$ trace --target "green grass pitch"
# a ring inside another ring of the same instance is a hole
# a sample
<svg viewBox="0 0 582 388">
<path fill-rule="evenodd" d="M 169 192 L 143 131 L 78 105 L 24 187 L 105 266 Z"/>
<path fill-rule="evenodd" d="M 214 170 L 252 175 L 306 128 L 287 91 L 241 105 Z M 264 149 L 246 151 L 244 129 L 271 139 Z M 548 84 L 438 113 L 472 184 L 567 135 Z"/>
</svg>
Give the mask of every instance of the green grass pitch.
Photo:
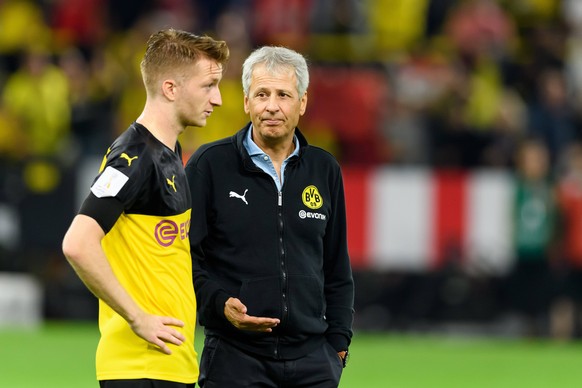
<svg viewBox="0 0 582 388">
<path fill-rule="evenodd" d="M 372 388 L 461 387 L 465 388 L 536 387 L 574 387 L 582 385 L 582 343 L 556 343 L 550 341 L 408 335 L 360 333 L 356 331 L 351 348 L 351 358 L 342 378 L 340 388 Z M 41 387 L 46 388 L 83 388 L 98 387 L 94 375 L 94 354 L 99 332 L 95 324 L 81 323 L 50 323 L 37 330 L 0 328 L 0 387 L 19 388 Z M 196 347 L 200 353 L 201 348 L 202 330 L 199 331 Z"/>
</svg>

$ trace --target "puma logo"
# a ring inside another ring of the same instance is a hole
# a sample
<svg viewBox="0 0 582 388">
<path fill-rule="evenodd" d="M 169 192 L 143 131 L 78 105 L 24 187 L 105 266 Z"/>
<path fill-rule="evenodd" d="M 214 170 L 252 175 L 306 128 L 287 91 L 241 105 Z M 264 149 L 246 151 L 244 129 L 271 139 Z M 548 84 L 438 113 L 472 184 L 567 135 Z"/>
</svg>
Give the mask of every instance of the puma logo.
<svg viewBox="0 0 582 388">
<path fill-rule="evenodd" d="M 126 153 L 122 153 L 120 156 L 120 158 L 126 159 L 128 164 L 128 167 L 131 166 L 133 160 L 138 158 L 138 156 L 131 157 Z"/>
<path fill-rule="evenodd" d="M 175 175 L 173 175 L 171 180 L 167 178 L 166 179 L 167 184 L 173 188 L 176 193 L 177 191 L 175 185 Z"/>
<path fill-rule="evenodd" d="M 247 206 L 248 204 L 248 203 L 245 197 L 247 192 L 248 192 L 248 189 L 246 189 L 243 195 L 241 195 L 233 191 L 230 191 L 229 196 L 229 197 L 233 197 L 241 199 Z"/>
</svg>

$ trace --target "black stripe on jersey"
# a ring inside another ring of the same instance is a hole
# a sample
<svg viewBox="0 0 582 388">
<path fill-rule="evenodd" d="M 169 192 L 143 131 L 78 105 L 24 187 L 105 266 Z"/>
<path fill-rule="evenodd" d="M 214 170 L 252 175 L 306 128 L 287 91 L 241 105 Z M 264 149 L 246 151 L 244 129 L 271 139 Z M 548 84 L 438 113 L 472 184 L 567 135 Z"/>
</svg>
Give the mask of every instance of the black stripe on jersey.
<svg viewBox="0 0 582 388">
<path fill-rule="evenodd" d="M 80 208 L 79 213 L 90 217 L 96 220 L 106 235 L 109 232 L 116 222 L 119 217 L 123 212 L 123 203 L 114 197 L 101 198 L 97 198 L 92 192 L 87 197 Z"/>
</svg>

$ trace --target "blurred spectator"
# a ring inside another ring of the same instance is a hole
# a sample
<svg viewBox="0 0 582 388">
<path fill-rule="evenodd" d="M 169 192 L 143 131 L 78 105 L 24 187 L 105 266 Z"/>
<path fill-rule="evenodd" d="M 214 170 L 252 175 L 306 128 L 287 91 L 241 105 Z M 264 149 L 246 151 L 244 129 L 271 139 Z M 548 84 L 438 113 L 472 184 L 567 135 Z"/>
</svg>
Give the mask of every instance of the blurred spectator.
<svg viewBox="0 0 582 388">
<path fill-rule="evenodd" d="M 524 100 L 529 104 L 539 103 L 538 98 L 540 94 L 539 84 L 539 80 L 544 72 L 553 69 L 560 72 L 566 68 L 566 58 L 567 31 L 560 20 L 554 23 L 535 25 L 527 29 L 521 31 L 520 38 L 520 48 L 516 55 L 518 60 L 517 71 L 513 74 L 514 78 L 513 81 L 519 89 Z"/>
<path fill-rule="evenodd" d="M 438 120 L 441 124 L 435 134 L 435 144 L 436 165 L 454 165 L 471 168 L 490 165 L 505 165 L 509 162 L 503 159 L 503 153 L 499 154 L 501 150 L 511 146 L 512 133 L 504 132 L 503 119 L 510 118 L 502 115 L 509 113 L 502 105 L 507 102 L 518 102 L 506 79 L 506 68 L 513 52 L 516 33 L 512 17 L 495 0 L 471 0 L 456 3 L 451 9 L 443 29 L 454 51 L 457 62 L 456 74 L 457 82 L 453 109 L 459 109 L 454 122 L 447 120 Z M 458 156 L 453 160 L 447 152 L 452 149 Z M 442 148 L 438 143 L 445 143 Z"/>
<path fill-rule="evenodd" d="M 426 26 L 424 22 L 427 20 L 429 0 L 367 0 L 365 10 L 366 17 L 368 21 L 374 49 L 378 58 L 382 60 L 398 58 L 401 53 L 406 53 L 410 47 L 414 47 L 424 37 L 426 30 Z"/>
<path fill-rule="evenodd" d="M 507 292 L 511 308 L 520 315 L 525 322 L 527 335 L 535 336 L 546 335 L 548 327 L 548 314 L 552 293 L 552 282 L 550 272 L 550 260 L 556 237 L 556 223 L 557 205 L 553 182 L 550 173 L 549 154 L 546 146 L 540 140 L 526 139 L 520 145 L 516 158 L 516 189 L 514 201 L 514 239 L 516 260 L 510 273 Z"/>
<path fill-rule="evenodd" d="M 113 134 L 111 130 L 113 126 L 113 106 L 112 96 L 100 79 L 94 75 L 94 71 L 98 71 L 91 62 L 99 59 L 85 56 L 81 51 L 75 48 L 71 48 L 60 54 L 58 63 L 67 78 L 70 91 L 69 95 L 71 110 L 71 132 L 77 142 L 77 148 L 84 156 L 101 155 L 113 138 Z"/>
<path fill-rule="evenodd" d="M 577 2 L 580 0 L 497 0 L 500 5 L 510 13 L 518 23 L 520 28 L 527 29 L 533 26 L 546 25 L 553 22 L 559 14 L 560 8 L 560 3 L 565 3 L 570 1 Z"/>
<path fill-rule="evenodd" d="M 91 51 L 91 48 L 102 43 L 106 38 L 109 32 L 108 5 L 106 0 L 55 0 L 51 5 L 49 18 L 54 37 L 57 47 L 62 49 L 73 46 L 80 48 L 85 52 Z"/>
<path fill-rule="evenodd" d="M 26 142 L 20 146 L 22 155 L 41 157 L 52 157 L 65 156 L 60 153 L 68 139 L 70 126 L 69 84 L 63 71 L 52 62 L 51 54 L 45 47 L 31 47 L 22 55 L 22 61 L 18 69 L 7 78 L 6 85 L 2 92 L 2 102 L 8 112 L 18 119 L 26 137 Z"/>
<path fill-rule="evenodd" d="M 8 118 L 15 119 L 21 137 L 17 146 L 18 163 L 10 166 L 11 176 L 11 190 L 15 194 L 14 205 L 18 210 L 21 244 L 20 254 L 18 258 L 19 268 L 42 272 L 48 257 L 54 253 L 59 245 L 58 241 L 64 233 L 63 222 L 71 209 L 74 186 L 72 173 L 65 168 L 76 155 L 75 149 L 70 149 L 70 139 L 71 109 L 69 98 L 69 84 L 66 76 L 60 67 L 55 64 L 53 55 L 45 45 L 32 45 L 23 53 L 18 69 L 8 77 L 1 95 L 1 100 Z"/>
<path fill-rule="evenodd" d="M 422 47 L 422 49 L 414 50 L 408 55 L 392 66 L 390 71 L 392 92 L 389 97 L 381 128 L 381 132 L 386 140 L 390 163 L 401 165 L 414 164 L 428 165 L 432 159 L 433 150 L 430 146 L 430 130 L 429 121 L 426 113 L 431 105 L 440 99 L 447 91 L 454 79 L 454 69 L 449 58 L 444 54 L 433 48 Z"/>
<path fill-rule="evenodd" d="M 107 0 L 108 4 L 110 25 L 113 30 L 117 32 L 124 32 L 129 30 L 134 27 L 135 23 L 145 14 L 151 11 L 154 7 L 155 0 L 125 0 L 121 1 L 117 0 Z"/>
<path fill-rule="evenodd" d="M 114 38 L 108 41 L 101 54 L 101 65 L 107 69 L 109 80 L 113 86 L 112 93 L 115 105 L 115 131 L 114 135 L 118 134 L 139 115 L 146 97 L 140 73 L 139 64 L 143 55 L 143 45 L 137 43 L 145 41 L 155 31 L 159 29 L 155 15 L 147 13 L 141 16 L 132 28 L 126 31 L 119 31 Z"/>
<path fill-rule="evenodd" d="M 231 0 L 195 0 L 198 16 L 199 14 L 200 31 L 211 31 L 215 29 L 215 26 L 223 13 L 229 13 L 234 9 L 238 10 L 241 14 L 245 14 L 244 17 L 248 19 L 248 13 L 251 8 L 251 2 L 255 0 L 239 0 L 235 1 Z"/>
<path fill-rule="evenodd" d="M 26 49 L 32 44 L 46 43 L 47 39 L 50 39 L 52 32 L 45 22 L 43 14 L 41 9 L 36 1 L 20 0 L 0 0 L 0 26 L 1 30 L 0 37 L 0 87 L 3 80 L 7 75 L 2 73 L 10 73 L 16 70 L 20 53 Z"/>
<path fill-rule="evenodd" d="M 554 310 L 554 317 L 555 337 L 563 339 L 572 339 L 582 335 L 582 237 L 582 187 L 582 143 L 575 143 L 570 146 L 566 155 L 563 174 L 561 175 L 558 187 L 558 195 L 560 208 L 561 230 L 561 256 L 562 274 L 557 303 Z"/>
<path fill-rule="evenodd" d="M 365 8 L 361 1 L 347 0 L 320 0 L 313 2 L 310 23 L 310 32 L 317 34 L 354 34 L 367 32 L 367 21 L 365 15 Z"/>
<path fill-rule="evenodd" d="M 311 66 L 311 77 L 309 89 L 310 107 L 306 111 L 304 118 L 304 124 L 312 130 L 323 129 L 331 128 L 338 142 L 340 159 L 347 164 L 361 164 L 374 165 L 385 161 L 384 148 L 384 143 L 381 135 L 380 128 L 390 92 L 386 73 L 380 68 L 372 67 L 324 66 Z"/>
<path fill-rule="evenodd" d="M 485 147 L 482 158 L 483 165 L 488 167 L 508 169 L 512 169 L 515 163 L 514 156 L 517 151 L 520 141 L 526 136 L 527 114 L 527 107 L 517 91 L 508 87 L 502 91 L 497 109 L 494 118 L 491 140 Z"/>
<path fill-rule="evenodd" d="M 425 37 L 429 39 L 433 37 L 437 37 L 443 33 L 443 27 L 449 16 L 449 12 L 456 4 L 459 0 L 429 0 L 428 3 L 426 12 L 425 31 Z"/>
<path fill-rule="evenodd" d="M 311 59 L 323 62 L 353 63 L 364 60 L 368 61 L 373 59 L 373 50 L 368 23 L 367 9 L 364 2 L 356 0 L 318 0 L 313 2 L 309 23 L 309 33 L 307 37 L 309 41 L 308 53 Z"/>
<path fill-rule="evenodd" d="M 578 128 L 579 128 L 580 122 L 582 115 L 582 2 L 575 0 L 565 0 L 562 2 L 563 10 L 563 15 L 568 31 L 568 35 L 564 38 L 566 39 L 564 76 L 568 89 L 570 102 L 575 114 Z M 577 139 L 582 138 L 578 129 Z"/>
<path fill-rule="evenodd" d="M 506 56 L 514 37 L 514 25 L 511 16 L 500 6 L 496 0 L 468 0 L 459 2 L 451 11 L 447 19 L 445 30 L 448 37 L 452 40 L 453 44 L 459 51 L 461 58 L 468 63 L 471 64 L 483 57 L 500 60 Z"/>
<path fill-rule="evenodd" d="M 540 138 L 547 145 L 549 153 L 551 166 L 556 166 L 559 161 L 560 156 L 571 142 L 575 139 L 576 135 L 575 120 L 568 97 L 568 93 L 563 72 L 559 69 L 555 68 L 548 68 L 538 74 L 536 88 L 536 97 L 529 106 L 527 129 L 530 134 Z"/>
<path fill-rule="evenodd" d="M 24 135 L 23 129 L 19 126 L 19 122 L 16 117 L 9 112 L 0 104 L 0 164 L 10 164 L 13 162 L 22 160 L 24 156 L 21 151 L 26 139 Z"/>
<path fill-rule="evenodd" d="M 497 88 L 493 85 L 486 86 L 486 80 L 479 81 L 477 75 L 474 80 L 469 70 L 455 62 L 452 66 L 451 77 L 445 85 L 446 87 L 438 97 L 428 105 L 425 114 L 428 121 L 431 156 L 431 165 L 436 168 L 461 168 L 472 169 L 482 165 L 484 151 L 490 140 L 490 127 L 478 127 L 478 116 L 472 116 L 470 106 L 472 99 L 478 101 L 485 100 L 478 95 L 472 95 L 478 90 L 485 94 L 490 90 L 494 90 L 493 95 L 497 95 Z M 473 88 L 474 83 L 482 82 L 482 87 Z M 493 107 L 489 106 L 492 112 L 488 113 L 493 119 Z"/>
<path fill-rule="evenodd" d="M 197 3 L 197 1 L 187 0 L 155 0 L 153 9 L 145 14 L 150 15 L 151 18 L 156 19 L 157 24 L 161 26 L 171 26 L 175 28 L 187 31 L 200 31 L 199 14 Z"/>
<path fill-rule="evenodd" d="M 286 46 L 300 52 L 305 51 L 307 41 L 309 32 L 309 17 L 313 4 L 324 0 L 255 0 L 251 2 L 251 9 L 249 13 L 252 17 L 251 23 L 252 29 L 250 29 L 253 45 L 257 46 L 264 45 L 279 45 Z"/>
</svg>

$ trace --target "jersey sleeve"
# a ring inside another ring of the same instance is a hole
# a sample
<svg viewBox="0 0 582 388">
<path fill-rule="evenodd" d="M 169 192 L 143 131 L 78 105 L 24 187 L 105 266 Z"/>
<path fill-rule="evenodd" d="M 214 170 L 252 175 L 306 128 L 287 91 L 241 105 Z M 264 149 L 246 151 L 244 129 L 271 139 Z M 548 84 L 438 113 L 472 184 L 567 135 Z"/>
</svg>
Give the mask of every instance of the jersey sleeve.
<svg viewBox="0 0 582 388">
<path fill-rule="evenodd" d="M 145 148 L 144 143 L 136 145 L 124 145 L 112 147 L 110 152 L 106 155 L 106 159 L 101 169 L 99 174 L 91 187 L 91 191 L 94 196 L 98 198 L 115 198 L 123 204 L 124 209 L 128 209 L 138 200 L 147 194 L 147 185 L 151 171 L 151 159 Z"/>
<path fill-rule="evenodd" d="M 101 227 L 105 234 L 109 232 L 119 217 L 123 212 L 123 204 L 117 199 L 112 197 L 108 198 L 98 198 L 91 192 L 84 201 L 79 211 L 79 213 L 93 218 Z"/>
<path fill-rule="evenodd" d="M 109 231 L 123 211 L 131 208 L 135 202 L 148 195 L 147 186 L 151 169 L 151 159 L 145 150 L 145 145 L 141 144 L 133 145 L 114 145 L 107 152 L 99 172 L 92 185 L 89 194 L 81 207 L 79 213 L 89 216 L 95 219 L 106 233 Z"/>
</svg>

